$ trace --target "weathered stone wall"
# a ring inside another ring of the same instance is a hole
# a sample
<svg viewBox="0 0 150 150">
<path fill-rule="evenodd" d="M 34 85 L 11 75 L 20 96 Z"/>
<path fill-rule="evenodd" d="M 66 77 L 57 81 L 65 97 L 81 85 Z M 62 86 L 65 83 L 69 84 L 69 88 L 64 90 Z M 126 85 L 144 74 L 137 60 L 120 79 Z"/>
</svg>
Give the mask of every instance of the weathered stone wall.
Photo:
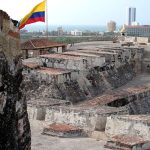
<svg viewBox="0 0 150 150">
<path fill-rule="evenodd" d="M 45 62 L 47 66 L 47 67 L 54 68 L 70 69 L 78 70 L 82 70 L 86 68 L 86 63 L 85 65 L 82 59 L 46 59 L 42 58 L 42 62 Z"/>
<path fill-rule="evenodd" d="M 100 67 L 98 68 L 92 69 L 88 71 L 84 72 L 80 71 L 77 75 L 76 73 L 76 79 L 69 76 L 67 77 L 70 79 L 62 80 L 66 82 L 56 82 L 56 80 L 49 80 L 49 83 L 46 78 L 46 80 L 39 80 L 38 77 L 34 76 L 30 76 L 26 81 L 27 100 L 36 99 L 54 98 L 59 99 L 65 99 L 70 101 L 74 103 L 91 98 L 98 95 L 103 93 L 107 90 L 109 89 L 113 89 L 119 87 L 123 85 L 129 81 L 132 80 L 135 75 L 134 69 L 132 64 L 126 64 L 122 66 L 116 69 L 117 68 L 106 68 L 103 72 Z"/>
<path fill-rule="evenodd" d="M 129 81 L 132 80 L 135 75 L 134 68 L 132 64 L 125 64 L 120 67 L 116 69 L 117 68 L 112 68 L 111 66 L 107 68 L 105 68 L 106 70 L 101 72 L 101 68 L 91 69 L 88 74 L 87 77 L 88 80 L 90 84 L 90 88 L 89 85 L 87 88 L 91 94 L 91 95 L 95 96 L 104 92 L 109 89 L 112 89 L 117 88 L 123 85 Z"/>
<path fill-rule="evenodd" d="M 124 40 L 127 42 L 136 42 L 136 37 L 132 37 L 128 36 L 130 37 L 126 36 Z"/>
<path fill-rule="evenodd" d="M 138 115 L 143 114 L 150 114 L 150 108 L 149 110 L 150 106 L 150 98 L 149 93 L 150 91 L 145 91 L 145 92 L 140 94 L 136 96 L 135 95 L 135 100 L 129 104 L 129 108 L 130 114 L 137 114 L 135 115 L 140 114 Z"/>
<path fill-rule="evenodd" d="M 149 42 L 149 38 L 147 37 L 137 37 L 137 43 L 143 43 L 148 44 Z"/>
<path fill-rule="evenodd" d="M 20 57 L 21 52 L 20 49 L 20 35 L 18 30 L 14 25 L 12 21 L 8 15 L 4 12 L 0 10 L 0 124 L 1 122 L 0 129 L 0 149 L 3 150 L 7 150 L 5 149 L 12 150 L 30 150 L 31 148 L 31 144 L 30 127 L 28 119 L 27 110 L 26 100 L 23 89 L 23 85 L 24 83 L 22 82 L 23 78 L 22 73 L 22 65 Z"/>
<path fill-rule="evenodd" d="M 149 73 L 150 73 L 150 59 L 145 58 L 144 60 L 143 58 L 142 65 L 142 72 Z"/>
<path fill-rule="evenodd" d="M 129 89 L 124 89 L 124 91 L 122 94 L 122 96 L 118 94 L 116 96 L 118 95 L 115 100 L 115 95 L 109 96 L 106 93 L 107 100 L 102 94 L 103 101 L 107 101 L 104 103 L 109 106 L 104 106 L 100 101 L 95 104 L 97 102 L 93 100 L 90 101 L 92 102 L 88 104 L 88 102 L 83 102 L 78 105 L 71 106 L 51 107 L 30 107 L 29 113 L 32 119 L 38 119 L 43 118 L 47 121 L 51 123 L 57 122 L 62 123 L 67 123 L 82 127 L 83 128 L 91 131 L 96 130 L 103 130 L 105 129 L 106 121 L 106 117 L 111 115 L 114 114 L 120 115 L 127 114 L 133 115 L 142 114 L 149 114 L 150 112 L 149 108 L 150 106 L 150 99 L 149 101 L 150 91 L 149 84 L 144 84 L 143 86 L 128 88 Z M 107 102 L 109 98 L 111 102 L 111 97 L 112 98 L 114 99 L 111 103 Z M 41 117 L 41 116 L 45 116 L 46 117 Z"/>
<path fill-rule="evenodd" d="M 105 60 L 105 57 L 98 54 L 96 56 L 96 50 L 94 54 L 87 54 L 78 52 L 66 53 L 62 55 L 58 54 L 42 56 L 42 61 L 39 61 L 39 65 L 43 64 L 40 62 L 45 62 L 47 64 L 46 67 L 69 69 L 74 69 L 77 71 L 70 71 L 70 73 L 66 73 L 58 74 L 54 76 L 50 74 L 43 72 L 39 74 L 38 70 L 31 70 L 27 77 L 27 87 L 26 89 L 28 93 L 28 100 L 33 99 L 41 99 L 39 98 L 45 99 L 45 96 L 50 98 L 63 99 L 69 100 L 74 103 L 83 100 L 89 99 L 93 97 L 103 93 L 107 90 L 117 88 L 125 84 L 129 81 L 133 79 L 136 75 L 141 72 L 141 63 L 143 52 L 143 48 L 133 47 L 120 47 L 118 48 L 106 49 L 106 54 L 110 52 L 115 54 L 115 62 L 112 61 L 108 64 L 104 64 Z"/>
<path fill-rule="evenodd" d="M 96 127 L 97 129 L 98 130 L 103 130 L 105 129 L 106 121 L 107 116 L 99 115 L 95 113 L 97 112 L 86 110 L 75 110 L 67 108 L 53 108 L 55 109 L 50 108 L 46 110 L 46 112 L 45 121 L 51 123 L 65 123 L 74 125 L 85 129 L 86 130 L 91 130 L 91 131 L 95 130 Z"/>
<path fill-rule="evenodd" d="M 58 47 L 58 50 L 57 48 L 53 48 L 51 51 L 55 53 L 62 53 L 63 51 L 62 47 Z"/>
<path fill-rule="evenodd" d="M 102 66 L 105 62 L 105 58 L 103 57 L 97 57 L 99 56 L 91 57 L 78 57 L 77 59 L 77 57 L 70 59 L 59 58 L 59 55 L 58 58 L 41 58 L 42 62 L 46 62 L 44 63 L 48 66 L 46 67 L 55 68 L 69 69 L 76 70 L 85 70 L 98 66 Z M 65 56 L 64 54 L 63 58 Z"/>
<path fill-rule="evenodd" d="M 110 107 L 96 108 L 87 108 L 73 107 L 69 107 L 62 106 L 58 107 L 50 107 L 46 108 L 45 122 L 46 121 L 50 123 L 63 123 L 70 124 L 86 129 L 84 130 L 92 131 L 96 130 L 100 131 L 104 131 L 105 130 L 106 122 L 106 118 L 112 114 L 127 114 L 127 111 L 125 107 L 120 109 L 121 108 L 116 108 L 114 109 Z"/>
<path fill-rule="evenodd" d="M 115 99 L 111 102 L 107 104 L 108 106 L 115 107 L 127 106 L 128 108 L 129 114 L 132 115 L 137 115 L 150 114 L 150 108 L 149 110 L 150 104 L 150 91 L 149 84 L 143 84 L 145 85 L 130 88 L 130 87 L 126 89 L 122 89 L 123 94 L 121 95 L 123 96 L 119 95 L 122 97 L 116 97 L 116 101 Z M 115 96 L 115 91 L 114 94 Z M 119 92 L 118 90 L 117 92 Z"/>
<path fill-rule="evenodd" d="M 29 119 L 34 120 L 45 120 L 46 112 L 46 107 L 42 107 L 38 106 L 39 107 L 32 106 L 28 106 L 28 109 Z"/>
<path fill-rule="evenodd" d="M 145 140 L 149 140 L 150 138 L 150 131 L 149 133 L 150 127 L 150 117 L 147 115 L 136 116 L 138 115 L 132 116 L 119 116 L 115 115 L 117 116 L 112 116 L 107 118 L 107 121 L 105 133 L 110 136 L 121 135 L 127 134 L 128 135 L 133 135 L 141 137 Z"/>
<path fill-rule="evenodd" d="M 124 41 L 127 42 L 134 42 L 132 43 L 136 42 L 139 43 L 148 44 L 149 42 L 149 38 L 147 37 L 132 37 L 128 36 L 130 37 L 125 37 Z"/>
<path fill-rule="evenodd" d="M 27 78 L 30 78 L 30 76 L 33 76 L 33 78 L 35 77 L 39 82 L 46 81 L 48 83 L 56 82 L 54 83 L 59 84 L 66 82 L 67 81 L 73 80 L 77 80 L 79 76 L 79 71 L 69 71 L 69 70 L 63 73 L 62 74 L 60 70 L 60 73 L 56 74 L 52 73 L 54 74 L 47 74 L 45 71 L 45 73 L 40 71 L 40 69 L 37 69 L 33 70 L 26 68 L 28 69 L 24 69 L 24 72 L 23 72 Z"/>
</svg>

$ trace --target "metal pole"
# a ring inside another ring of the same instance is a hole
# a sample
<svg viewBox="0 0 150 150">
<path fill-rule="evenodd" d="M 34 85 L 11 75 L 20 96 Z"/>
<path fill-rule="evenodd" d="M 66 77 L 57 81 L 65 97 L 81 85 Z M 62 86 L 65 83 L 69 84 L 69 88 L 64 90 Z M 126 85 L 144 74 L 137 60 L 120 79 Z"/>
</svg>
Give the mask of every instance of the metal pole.
<svg viewBox="0 0 150 150">
<path fill-rule="evenodd" d="M 48 0 L 44 0 L 46 1 L 46 34 L 48 40 Z"/>
</svg>

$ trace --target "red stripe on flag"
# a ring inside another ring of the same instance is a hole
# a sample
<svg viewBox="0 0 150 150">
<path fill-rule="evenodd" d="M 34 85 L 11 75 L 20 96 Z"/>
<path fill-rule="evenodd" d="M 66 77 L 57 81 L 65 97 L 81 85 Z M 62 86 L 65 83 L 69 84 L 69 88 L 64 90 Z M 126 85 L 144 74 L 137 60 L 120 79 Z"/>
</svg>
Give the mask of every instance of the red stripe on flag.
<svg viewBox="0 0 150 150">
<path fill-rule="evenodd" d="M 26 23 L 19 27 L 19 29 L 22 29 L 25 25 L 30 24 L 37 22 L 45 22 L 45 17 L 38 17 L 36 18 L 30 18 L 29 21 L 28 19 Z"/>
</svg>

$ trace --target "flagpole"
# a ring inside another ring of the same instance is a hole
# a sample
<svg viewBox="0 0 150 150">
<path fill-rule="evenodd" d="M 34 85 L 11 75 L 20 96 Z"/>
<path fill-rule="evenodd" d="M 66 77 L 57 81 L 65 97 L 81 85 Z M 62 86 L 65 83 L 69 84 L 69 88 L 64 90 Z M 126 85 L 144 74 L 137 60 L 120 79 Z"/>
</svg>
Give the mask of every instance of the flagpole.
<svg viewBox="0 0 150 150">
<path fill-rule="evenodd" d="M 48 2 L 47 1 L 49 0 L 45 0 L 46 2 L 46 34 L 48 40 Z"/>
</svg>

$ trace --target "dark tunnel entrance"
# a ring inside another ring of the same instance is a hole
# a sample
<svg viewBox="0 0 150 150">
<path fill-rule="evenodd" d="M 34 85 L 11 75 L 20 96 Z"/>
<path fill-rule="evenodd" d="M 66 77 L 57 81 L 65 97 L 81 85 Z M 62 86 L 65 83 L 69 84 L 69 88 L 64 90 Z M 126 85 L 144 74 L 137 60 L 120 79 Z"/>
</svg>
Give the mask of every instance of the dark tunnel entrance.
<svg viewBox="0 0 150 150">
<path fill-rule="evenodd" d="M 108 106 L 113 107 L 122 107 L 128 105 L 129 103 L 128 99 L 124 98 L 120 99 L 118 99 L 112 102 L 107 104 Z"/>
</svg>

